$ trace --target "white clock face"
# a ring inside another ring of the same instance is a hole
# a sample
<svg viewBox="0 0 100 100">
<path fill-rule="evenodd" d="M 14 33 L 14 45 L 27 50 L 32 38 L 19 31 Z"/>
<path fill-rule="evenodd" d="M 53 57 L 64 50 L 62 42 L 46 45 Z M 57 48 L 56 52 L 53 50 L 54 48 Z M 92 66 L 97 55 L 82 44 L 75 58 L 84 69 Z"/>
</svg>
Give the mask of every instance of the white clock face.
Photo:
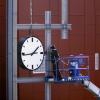
<svg viewBox="0 0 100 100">
<path fill-rule="evenodd" d="M 22 61 L 26 68 L 28 68 L 30 70 L 34 70 L 38 68 L 38 66 L 39 68 L 43 60 L 44 54 L 42 43 L 41 44 L 40 40 L 35 37 L 30 37 L 26 39 L 22 46 L 21 51 L 21 57 Z"/>
</svg>

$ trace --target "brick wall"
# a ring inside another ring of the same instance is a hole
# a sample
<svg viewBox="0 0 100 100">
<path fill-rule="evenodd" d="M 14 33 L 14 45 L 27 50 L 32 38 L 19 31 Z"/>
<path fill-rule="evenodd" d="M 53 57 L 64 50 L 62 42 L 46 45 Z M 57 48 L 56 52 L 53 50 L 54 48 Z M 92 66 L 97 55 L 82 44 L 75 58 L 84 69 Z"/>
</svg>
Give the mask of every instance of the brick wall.
<svg viewBox="0 0 100 100">
<path fill-rule="evenodd" d="M 93 82 L 100 87 L 100 80 L 99 78 L 100 74 L 100 70 L 95 72 L 94 67 L 94 56 L 95 52 L 99 52 L 100 54 L 100 45 L 99 47 L 100 41 L 100 27 L 99 29 L 100 23 L 100 0 L 69 0 L 69 21 L 72 25 L 72 30 L 69 35 L 69 39 L 67 40 L 62 40 L 60 39 L 60 35 L 58 35 L 59 31 L 51 31 L 54 33 L 53 38 L 53 42 L 57 47 L 60 52 L 61 56 L 63 56 L 69 54 L 75 54 L 84 53 L 90 56 L 90 75 L 92 82 Z M 6 100 L 6 52 L 6 4 L 6 0 L 0 0 L 0 48 L 0 90 L 2 91 L 0 94 L 0 100 Z M 68 84 L 52 84 L 52 100 L 71 100 L 75 99 L 80 100 L 94 100 L 96 99 L 92 94 L 85 90 L 82 86 L 75 84 L 76 85 Z M 41 4 L 41 0 L 33 0 L 33 6 L 34 4 L 33 11 L 34 16 L 33 18 L 33 22 L 44 23 L 44 9 L 48 10 L 51 9 L 53 13 L 53 17 L 52 19 L 53 23 L 59 23 L 61 17 L 59 16 L 61 12 L 60 11 L 60 0 L 51 0 L 51 4 L 48 0 L 42 0 L 43 4 L 42 2 Z M 44 100 L 44 84 L 40 83 L 42 84 L 20 84 L 18 87 L 19 92 L 18 95 L 19 100 Z M 29 4 L 28 0 L 19 0 L 18 6 L 20 10 L 18 12 L 19 16 L 18 17 L 18 23 L 30 23 L 29 12 Z M 32 73 L 24 70 L 18 67 L 19 69 L 19 76 L 32 76 Z M 43 37 L 44 31 L 34 31 L 33 29 L 33 33 L 37 33 L 36 36 L 38 36 L 42 41 L 43 43 Z M 18 36 L 19 40 L 22 36 L 27 36 L 28 31 L 19 31 Z M 49 4 L 48 6 L 46 5 Z"/>
<path fill-rule="evenodd" d="M 99 52 L 100 54 L 100 46 L 99 48 L 100 40 L 100 27 L 99 29 L 100 23 L 100 1 L 98 0 L 69 0 L 69 23 L 73 24 L 72 25 L 72 31 L 70 31 L 69 38 L 68 40 L 61 40 L 60 35 L 60 31 L 52 31 L 52 40 L 58 49 L 59 52 L 61 56 L 65 56 L 69 54 L 78 54 L 83 53 L 90 56 L 90 73 L 91 81 L 95 83 L 96 85 L 100 86 L 100 81 L 98 76 L 100 76 L 100 69 L 99 71 L 95 71 L 94 68 L 94 58 L 95 52 Z M 90 93 L 84 89 L 81 85 L 63 84 L 53 84 L 52 87 L 52 100 L 71 100 L 75 99 L 80 100 L 95 100 L 96 98 Z M 33 23 L 44 23 L 44 11 L 49 9 L 52 10 L 52 22 L 55 23 L 59 23 L 61 18 L 60 13 L 61 15 L 60 6 L 61 0 L 49 0 L 42 0 L 43 3 L 41 5 L 41 0 L 33 0 Z M 41 86 L 38 84 L 30 84 L 24 85 L 26 84 L 20 84 L 19 87 L 19 100 L 25 100 L 23 99 L 28 98 L 31 100 L 44 100 L 44 84 L 41 84 Z M 29 10 L 29 2 L 26 0 L 22 0 L 22 1 L 19 0 L 19 10 L 18 15 L 19 13 L 19 18 L 18 22 L 21 23 L 30 23 Z M 19 75 L 22 76 L 32 76 L 32 73 L 28 71 L 24 71 L 24 70 L 20 68 L 19 71 Z M 33 33 L 37 36 L 43 41 L 44 38 L 43 37 L 44 31 L 34 31 L 33 29 Z M 19 39 L 24 36 L 27 36 L 28 32 L 24 31 L 20 31 L 18 35 L 19 37 Z M 24 5 L 22 8 L 23 2 L 24 1 Z M 24 93 L 23 91 L 24 89 Z M 30 95 L 29 93 L 30 91 Z"/>
</svg>

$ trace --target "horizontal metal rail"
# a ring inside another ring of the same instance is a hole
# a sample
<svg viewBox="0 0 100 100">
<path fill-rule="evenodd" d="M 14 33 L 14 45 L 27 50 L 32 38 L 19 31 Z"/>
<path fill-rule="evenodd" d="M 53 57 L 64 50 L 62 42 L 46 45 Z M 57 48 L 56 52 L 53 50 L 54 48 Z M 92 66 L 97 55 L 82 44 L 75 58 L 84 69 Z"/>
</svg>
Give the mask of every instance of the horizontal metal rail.
<svg viewBox="0 0 100 100">
<path fill-rule="evenodd" d="M 17 24 L 17 30 L 27 30 L 31 28 L 34 29 L 39 29 L 37 30 L 46 29 L 64 29 L 71 30 L 71 24 Z"/>
<path fill-rule="evenodd" d="M 21 77 L 16 79 L 16 83 L 36 83 L 45 82 L 45 78 L 43 77 Z"/>
</svg>

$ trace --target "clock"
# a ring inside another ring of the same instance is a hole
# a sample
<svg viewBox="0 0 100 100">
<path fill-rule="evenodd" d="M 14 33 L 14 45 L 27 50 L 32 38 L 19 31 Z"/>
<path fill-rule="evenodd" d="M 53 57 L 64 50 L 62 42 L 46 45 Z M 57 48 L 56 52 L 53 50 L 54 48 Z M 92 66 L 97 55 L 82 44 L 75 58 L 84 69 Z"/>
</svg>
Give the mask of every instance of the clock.
<svg viewBox="0 0 100 100">
<path fill-rule="evenodd" d="M 43 46 L 41 42 L 38 38 L 34 37 L 27 37 L 29 38 L 22 39 L 18 44 L 18 51 L 17 49 L 18 53 L 17 51 L 18 55 L 18 62 L 20 65 L 21 66 L 26 68 L 30 70 L 35 70 L 40 67 L 41 63 L 42 64 L 44 57 L 44 51 Z"/>
</svg>

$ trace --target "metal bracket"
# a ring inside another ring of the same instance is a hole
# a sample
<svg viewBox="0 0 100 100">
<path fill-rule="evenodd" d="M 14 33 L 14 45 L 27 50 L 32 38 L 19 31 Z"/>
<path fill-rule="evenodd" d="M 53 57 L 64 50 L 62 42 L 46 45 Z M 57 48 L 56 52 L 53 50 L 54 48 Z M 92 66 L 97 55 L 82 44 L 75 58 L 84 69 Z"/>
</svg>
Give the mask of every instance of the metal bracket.
<svg viewBox="0 0 100 100">
<path fill-rule="evenodd" d="M 7 5 L 8 9 L 7 7 L 8 13 L 8 32 L 7 39 L 8 37 L 8 42 L 7 49 L 8 47 L 7 56 L 8 57 L 7 59 L 8 65 L 7 64 L 8 69 L 7 67 L 8 78 L 7 76 L 8 80 L 8 100 L 17 100 L 18 96 L 17 98 L 17 84 L 19 83 L 36 82 L 36 81 L 38 82 L 39 80 L 43 82 L 43 79 L 36 80 L 37 77 L 31 78 L 27 79 L 29 78 L 18 78 L 17 73 L 17 30 L 29 30 L 31 26 L 33 30 L 34 29 L 41 30 L 41 29 L 45 30 L 45 32 L 46 37 L 47 37 L 45 41 L 47 42 L 45 46 L 47 50 L 48 45 L 50 45 L 51 41 L 51 31 L 52 29 L 57 30 L 61 30 L 62 32 L 61 31 L 62 35 L 62 38 L 66 39 L 66 32 L 71 29 L 71 24 L 68 24 L 68 11 L 66 10 L 68 6 L 68 0 L 61 0 L 62 4 L 61 6 L 62 8 L 61 7 L 62 15 L 61 24 L 51 24 L 50 12 L 46 12 L 49 13 L 46 17 L 47 17 L 47 20 L 45 20 L 45 24 L 17 24 L 17 0 L 8 0 L 7 4 L 8 6 Z M 51 100 L 51 84 L 46 83 L 45 86 L 45 90 L 47 94 L 45 96 L 45 100 Z M 48 36 L 50 41 L 46 41 L 48 40 Z M 48 32 L 49 34 L 50 35 L 46 35 Z M 68 33 L 67 34 L 68 36 Z"/>
</svg>

